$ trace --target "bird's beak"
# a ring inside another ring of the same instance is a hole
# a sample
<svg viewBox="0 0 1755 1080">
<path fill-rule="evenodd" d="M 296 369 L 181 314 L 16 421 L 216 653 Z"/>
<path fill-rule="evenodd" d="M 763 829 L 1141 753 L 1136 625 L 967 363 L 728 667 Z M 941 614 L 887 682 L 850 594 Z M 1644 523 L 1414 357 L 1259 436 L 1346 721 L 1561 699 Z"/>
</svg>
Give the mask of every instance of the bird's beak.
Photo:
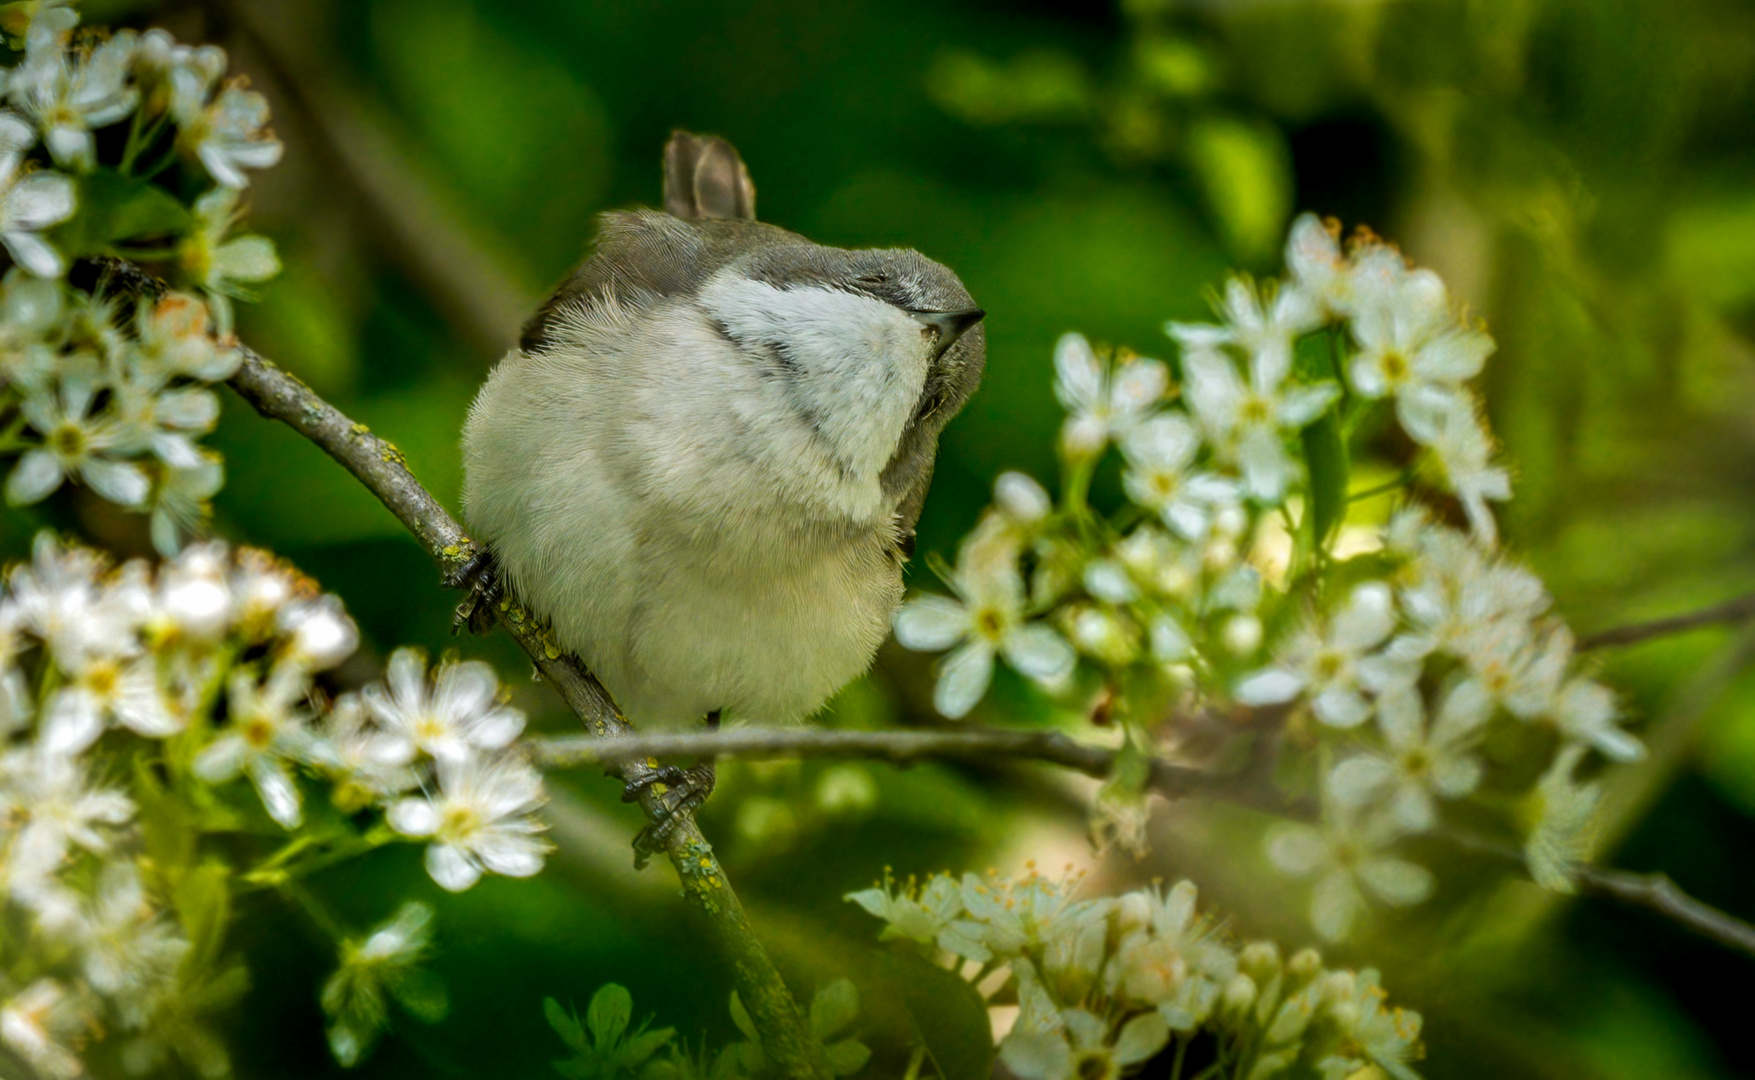
<svg viewBox="0 0 1755 1080">
<path fill-rule="evenodd" d="M 940 355 L 966 332 L 984 318 L 985 312 L 979 308 L 957 311 L 911 311 L 911 316 L 923 325 L 937 330 L 938 334 L 935 356 Z"/>
</svg>

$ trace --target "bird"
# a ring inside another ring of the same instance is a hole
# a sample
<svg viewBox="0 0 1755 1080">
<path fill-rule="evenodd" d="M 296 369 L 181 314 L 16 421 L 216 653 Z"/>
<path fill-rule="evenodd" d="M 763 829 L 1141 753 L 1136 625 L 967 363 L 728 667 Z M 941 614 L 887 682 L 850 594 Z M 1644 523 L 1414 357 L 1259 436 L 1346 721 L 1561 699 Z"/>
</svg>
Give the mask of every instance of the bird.
<svg viewBox="0 0 1755 1080">
<path fill-rule="evenodd" d="M 941 434 L 980 382 L 985 363 L 984 314 L 954 272 L 911 249 L 835 249 L 755 218 L 755 187 L 739 151 L 723 138 L 676 131 L 664 147 L 664 207 L 602 213 L 591 252 L 523 326 L 518 344 L 495 366 L 470 407 L 462 435 L 464 519 L 484 553 L 462 577 L 476 588 L 475 622 L 501 589 L 547 624 L 556 643 L 581 659 L 639 731 L 709 730 L 725 719 L 762 726 L 799 723 L 870 666 L 897 609 Z M 710 762 L 660 775 L 680 788 L 676 808 L 699 806 L 714 784 Z"/>
</svg>

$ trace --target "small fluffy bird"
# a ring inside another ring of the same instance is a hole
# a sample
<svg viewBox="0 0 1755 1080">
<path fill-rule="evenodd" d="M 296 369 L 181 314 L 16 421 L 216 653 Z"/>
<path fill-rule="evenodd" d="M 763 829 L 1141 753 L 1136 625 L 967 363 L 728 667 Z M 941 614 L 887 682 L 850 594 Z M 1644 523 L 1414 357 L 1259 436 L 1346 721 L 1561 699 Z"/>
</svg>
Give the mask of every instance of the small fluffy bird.
<svg viewBox="0 0 1755 1080">
<path fill-rule="evenodd" d="M 551 626 L 555 641 L 578 655 L 640 729 L 679 730 L 724 716 L 768 726 L 800 720 L 868 667 L 902 597 L 902 569 L 930 482 L 939 433 L 976 387 L 984 366 L 983 316 L 954 272 L 912 250 L 838 250 L 754 219 L 754 187 L 738 152 L 725 140 L 676 132 L 665 150 L 665 209 L 604 213 L 593 253 L 524 326 L 519 346 L 498 363 L 471 407 L 463 437 L 465 521 L 496 564 L 499 583 Z"/>
</svg>

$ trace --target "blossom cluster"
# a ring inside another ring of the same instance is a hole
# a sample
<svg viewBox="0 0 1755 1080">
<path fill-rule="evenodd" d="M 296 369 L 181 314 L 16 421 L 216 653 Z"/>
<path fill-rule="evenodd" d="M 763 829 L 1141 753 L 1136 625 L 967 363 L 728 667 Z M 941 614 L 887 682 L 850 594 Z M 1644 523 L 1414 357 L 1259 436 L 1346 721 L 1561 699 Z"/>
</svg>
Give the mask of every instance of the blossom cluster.
<svg viewBox="0 0 1755 1080">
<path fill-rule="evenodd" d="M 283 148 L 267 129 L 267 101 L 238 80 L 222 81 L 228 64 L 223 49 L 180 45 L 164 31 L 76 32 L 78 15 L 64 0 L 9 4 L 7 28 L 18 62 L 0 71 L 0 241 L 11 261 L 0 300 L 0 458 L 16 458 L 3 487 L 8 505 L 33 505 L 72 480 L 119 507 L 150 513 L 154 545 L 168 555 L 203 522 L 208 501 L 224 482 L 220 460 L 195 442 L 217 422 L 218 404 L 206 387 L 230 376 L 241 360 L 231 336 L 233 300 L 280 270 L 273 243 L 259 236 L 230 237 L 250 170 L 276 164 Z"/>
<path fill-rule="evenodd" d="M 886 923 L 883 937 L 916 942 L 985 989 L 990 1008 L 1015 1007 L 1015 1020 L 998 1048 L 1006 1067 L 1021 1080 L 1114 1079 L 1147 1071 L 1170 1076 L 1172 1060 L 1201 1075 L 1262 1079 L 1284 1074 L 1314 1074 L 1335 1079 L 1378 1072 L 1403 1080 L 1417 1077 L 1410 1064 L 1420 1056 L 1420 1014 L 1387 1005 L 1375 971 L 1325 971 L 1319 954 L 1307 949 L 1285 960 L 1270 941 L 1236 945 L 1196 904 L 1197 888 L 1186 881 L 1105 898 L 1076 899 L 1069 879 L 1049 879 L 1032 870 L 1017 878 L 939 875 L 922 884 L 886 882 L 848 898 Z"/>
<path fill-rule="evenodd" d="M 232 890 L 287 885 L 308 870 L 400 839 L 425 843 L 431 876 L 447 889 L 467 888 L 486 870 L 523 877 L 539 870 L 546 847 L 533 812 L 542 799 L 540 780 L 512 747 L 524 717 L 503 704 L 492 671 L 478 663 L 443 662 L 429 680 L 425 660 L 413 649 L 394 654 L 387 683 L 329 699 L 324 676 L 354 652 L 359 634 L 337 600 L 267 553 L 205 542 L 156 567 L 139 560 L 112 567 L 102 555 L 39 535 L 31 561 L 11 569 L 0 597 L 0 1047 L 46 1077 L 81 1076 L 80 1040 L 100 1031 L 131 1072 L 147 1072 L 172 1053 L 201 1075 L 221 1076 L 229 1069 L 223 1045 L 188 1011 L 222 1007 L 243 990 L 244 972 L 220 950 Z M 419 940 L 418 926 L 343 952 L 358 967 L 383 959 L 388 938 Z M 368 1040 L 355 1007 L 348 1033 L 356 1045 Z"/>
<path fill-rule="evenodd" d="M 896 616 L 897 639 L 910 649 L 955 649 L 942 663 L 934 702 L 950 718 L 968 714 L 987 690 L 995 657 L 1063 696 L 1100 679 L 1102 711 L 1123 721 L 1127 754 L 1155 754 L 1178 743 L 1178 715 L 1252 716 L 1238 734 L 1310 762 L 1282 773 L 1313 778 L 1287 795 L 1321 800 L 1322 826 L 1289 825 L 1269 837 L 1270 858 L 1285 871 L 1315 879 L 1311 918 L 1326 938 L 1345 937 L 1371 898 L 1399 906 L 1424 900 L 1434 885 L 1426 870 L 1386 850 L 1404 838 L 1438 828 L 1442 803 L 1470 798 L 1525 847 L 1533 877 L 1559 889 L 1584 851 L 1598 789 L 1577 777 L 1590 754 L 1622 763 L 1641 756 L 1641 744 L 1620 728 L 1615 694 L 1588 676 L 1542 582 L 1500 552 L 1491 504 L 1510 495 L 1470 382 L 1493 350 L 1492 339 L 1453 307 L 1442 280 L 1367 233 L 1343 248 L 1336 229 L 1307 214 L 1294 223 L 1286 249 L 1287 277 L 1262 284 L 1236 276 L 1222 290 L 1217 324 L 1169 323 L 1179 365 L 1118 353 L 1107 361 L 1081 336 L 1069 333 L 1056 347 L 1056 392 L 1068 412 L 1059 441 L 1066 472 L 1058 501 L 1029 476 L 1007 472 L 995 484 L 995 501 L 944 575 L 956 597 L 919 596 Z M 1352 441 L 1366 446 L 1379 416 L 1397 424 L 1415 456 L 1392 487 L 1352 491 Z M 1092 477 L 1112 445 L 1119 450 L 1123 504 L 1106 514 L 1091 506 Z M 1100 807 L 1137 841 L 1143 801 L 1111 784 Z M 1394 493 L 1400 508 L 1368 515 L 1358 510 Z M 1442 519 L 1449 506 L 1467 529 Z"/>
</svg>

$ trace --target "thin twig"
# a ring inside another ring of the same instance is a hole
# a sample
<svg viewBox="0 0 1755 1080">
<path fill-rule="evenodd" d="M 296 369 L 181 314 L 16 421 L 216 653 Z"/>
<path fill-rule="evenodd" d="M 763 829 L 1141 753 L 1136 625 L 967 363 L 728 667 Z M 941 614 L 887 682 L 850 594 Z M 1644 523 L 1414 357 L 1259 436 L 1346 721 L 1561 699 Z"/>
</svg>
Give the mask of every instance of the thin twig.
<svg viewBox="0 0 1755 1080">
<path fill-rule="evenodd" d="M 467 564 L 479 550 L 461 527 L 409 472 L 399 450 L 343 414 L 296 379 L 246 347 L 242 364 L 229 384 L 262 415 L 288 424 L 321 448 L 363 483 L 414 535 L 448 574 Z M 709 922 L 729 956 L 740 997 L 762 1035 L 764 1049 L 793 1077 L 809 1080 L 827 1077 L 820 1050 L 808 1035 L 801 1012 L 755 934 L 712 849 L 690 816 L 685 815 L 664 840 L 664 849 L 682 882 L 685 894 Z M 522 608 L 502 601 L 496 615 L 594 737 L 605 740 L 630 738 L 633 730 L 600 683 Z M 660 784 L 643 789 L 640 804 L 650 822 L 659 820 L 667 810 Z M 620 763 L 616 771 L 626 781 L 645 777 L 650 771 L 642 761 Z"/>
<path fill-rule="evenodd" d="M 1112 749 L 1073 739 L 1059 732 L 970 727 L 946 731 L 839 731 L 810 728 L 746 728 L 699 734 L 641 735 L 610 741 L 568 736 L 527 740 L 537 765 L 554 769 L 659 758 L 692 756 L 757 760 L 808 758 L 858 758 L 905 765 L 925 760 L 954 760 L 984 763 L 1005 759 L 1034 761 L 1064 767 L 1097 778 L 1109 777 L 1118 753 Z M 1237 777 L 1156 759 L 1152 762 L 1146 787 L 1172 799 L 1224 792 L 1227 798 L 1239 802 Z"/>
<path fill-rule="evenodd" d="M 1630 645 L 1703 627 L 1736 623 L 1755 619 L 1755 592 L 1699 611 L 1604 630 L 1581 638 L 1577 648 L 1586 649 Z"/>
<path fill-rule="evenodd" d="M 1614 900 L 1624 905 L 1648 909 L 1721 945 L 1755 957 L 1755 926 L 1710 906 L 1686 894 L 1665 874 L 1609 870 L 1588 866 L 1575 869 L 1574 879 L 1581 893 Z"/>
<path fill-rule="evenodd" d="M 959 760 L 985 764 L 1000 760 L 1032 761 L 1066 768 L 1097 778 L 1108 778 L 1118 755 L 1115 750 L 1073 739 L 1059 732 L 970 727 L 947 731 L 835 731 L 815 729 L 738 729 L 712 733 L 634 736 L 607 741 L 576 737 L 537 738 L 527 742 L 535 764 L 548 769 L 565 769 L 651 758 L 702 756 L 756 760 L 812 758 L 854 758 L 907 766 L 925 760 Z M 1717 943 L 1755 957 L 1755 927 L 1691 897 L 1662 874 L 1643 874 L 1583 865 L 1572 870 L 1580 893 L 1651 911 Z M 1311 818 L 1315 808 L 1292 802 L 1248 775 L 1224 774 L 1156 759 L 1151 764 L 1147 788 L 1169 798 L 1216 798 L 1285 816 Z M 1453 831 L 1442 835 L 1459 846 L 1522 866 L 1524 857 L 1515 847 L 1470 833 Z"/>
</svg>

